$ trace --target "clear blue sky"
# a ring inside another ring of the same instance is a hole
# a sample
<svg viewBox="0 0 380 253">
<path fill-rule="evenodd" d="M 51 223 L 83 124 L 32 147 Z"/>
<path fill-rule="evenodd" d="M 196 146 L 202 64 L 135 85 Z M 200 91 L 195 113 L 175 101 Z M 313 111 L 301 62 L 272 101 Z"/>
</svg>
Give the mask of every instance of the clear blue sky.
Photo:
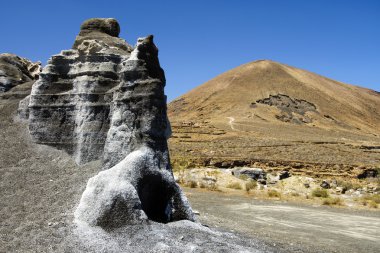
<svg viewBox="0 0 380 253">
<path fill-rule="evenodd" d="M 0 23 L 1 27 L 0 52 L 11 52 L 35 61 L 40 59 L 44 65 L 50 55 L 58 53 L 62 50 L 70 48 L 82 22 L 90 17 L 115 17 L 121 25 L 121 37 L 134 45 L 138 37 L 154 34 L 156 43 L 160 50 L 160 62 L 166 73 L 167 80 L 166 93 L 171 100 L 221 73 L 245 63 L 259 59 L 269 59 L 311 71 L 339 81 L 362 86 L 380 91 L 380 0 L 351 0 L 268 0 L 264 1 L 244 0 L 140 1 L 95 1 L 84 1 L 76 0 L 54 1 L 36 0 L 34 1 L 3 1 L 1 7 Z"/>
</svg>

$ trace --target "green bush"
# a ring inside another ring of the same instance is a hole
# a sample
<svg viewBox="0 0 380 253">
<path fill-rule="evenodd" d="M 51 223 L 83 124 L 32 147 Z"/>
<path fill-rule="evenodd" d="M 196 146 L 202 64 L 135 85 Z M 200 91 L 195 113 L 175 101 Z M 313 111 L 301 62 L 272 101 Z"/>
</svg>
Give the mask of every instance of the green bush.
<svg viewBox="0 0 380 253">
<path fill-rule="evenodd" d="M 312 191 L 312 196 L 317 197 L 325 198 L 329 197 L 329 194 L 327 190 L 325 190 L 327 189 L 317 188 Z"/>
</svg>

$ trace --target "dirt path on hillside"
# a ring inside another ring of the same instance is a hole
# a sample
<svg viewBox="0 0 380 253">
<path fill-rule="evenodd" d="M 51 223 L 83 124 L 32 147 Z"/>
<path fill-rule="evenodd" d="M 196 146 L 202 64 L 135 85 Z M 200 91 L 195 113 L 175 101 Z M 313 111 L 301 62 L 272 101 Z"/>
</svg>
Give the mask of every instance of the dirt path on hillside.
<svg viewBox="0 0 380 253">
<path fill-rule="evenodd" d="M 341 252 L 348 253 L 371 252 L 379 252 L 380 246 L 380 212 L 354 211 L 338 208 L 323 207 L 301 206 L 273 201 L 264 201 L 256 200 L 252 197 L 240 196 L 214 192 L 206 192 L 201 190 L 185 188 L 186 193 L 194 209 L 200 212 L 200 221 L 210 226 L 232 231 L 257 238 L 289 252 Z"/>
<path fill-rule="evenodd" d="M 231 117 L 227 117 L 229 120 L 228 124 L 229 124 L 232 130 L 235 130 L 234 125 L 233 126 L 235 119 L 236 118 Z"/>
</svg>

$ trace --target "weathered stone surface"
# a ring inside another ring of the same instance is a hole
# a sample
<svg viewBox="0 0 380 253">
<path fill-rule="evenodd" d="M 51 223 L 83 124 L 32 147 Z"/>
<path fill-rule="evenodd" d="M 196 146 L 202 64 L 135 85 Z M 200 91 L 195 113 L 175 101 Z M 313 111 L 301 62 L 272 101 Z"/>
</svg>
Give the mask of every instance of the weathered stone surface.
<svg viewBox="0 0 380 253">
<path fill-rule="evenodd" d="M 235 169 L 234 171 L 234 175 L 238 177 L 242 175 L 248 176 L 250 178 L 257 181 L 258 180 L 266 180 L 266 173 L 263 169 L 259 168 L 241 168 L 239 169 Z"/>
<path fill-rule="evenodd" d="M 323 180 L 321 184 L 319 185 L 323 188 L 326 189 L 330 189 L 331 187 L 330 183 L 326 180 Z"/>
<path fill-rule="evenodd" d="M 175 220 L 189 219 L 194 221 L 194 218 L 188 203 L 174 179 L 170 170 L 161 167 L 161 162 L 155 151 L 148 147 L 143 147 L 131 153 L 122 161 L 110 169 L 101 172 L 97 175 L 89 180 L 85 192 L 83 193 L 81 201 L 76 211 L 75 216 L 78 220 L 86 222 L 91 225 L 99 225 L 103 227 L 117 227 L 127 224 L 145 223 L 148 219 L 165 223 Z"/>
<path fill-rule="evenodd" d="M 165 77 L 158 60 L 158 50 L 153 41 L 153 36 L 138 39 L 136 47 L 132 49 L 125 41 L 116 37 L 119 32 L 119 26 L 115 19 L 91 19 L 83 23 L 73 48 L 52 56 L 47 65 L 40 74 L 40 78 L 33 86 L 31 95 L 20 102 L 19 112 L 22 117 L 28 117 L 30 134 L 35 142 L 64 149 L 73 156 L 79 165 L 98 159 L 103 159 L 103 171 L 89 180 L 75 215 L 76 221 L 104 227 L 117 227 L 129 224 L 143 223 L 149 220 L 165 222 L 184 219 L 195 220 L 188 202 L 175 181 L 171 170 L 167 142 L 171 132 L 166 112 L 166 97 L 164 93 Z"/>
<path fill-rule="evenodd" d="M 115 19 L 111 18 L 94 18 L 85 21 L 81 26 L 81 30 L 74 43 L 73 49 L 83 50 L 83 48 L 89 47 L 93 47 L 93 45 L 98 43 L 102 45 L 101 49 L 108 51 L 109 53 L 124 54 L 130 53 L 132 51 L 132 47 L 124 40 L 118 37 L 120 31 L 120 27 L 118 23 Z"/>
<path fill-rule="evenodd" d="M 378 174 L 378 170 L 374 169 L 366 169 L 356 177 L 359 179 L 370 178 L 375 178 Z"/>
<path fill-rule="evenodd" d="M 286 171 L 281 171 L 278 176 L 279 176 L 279 180 L 281 180 L 291 177 L 291 173 L 290 172 L 285 170 Z"/>
<path fill-rule="evenodd" d="M 34 63 L 25 58 L 23 58 L 13 54 L 3 53 L 5 54 L 0 54 L 0 92 L 5 92 L 9 90 L 18 85 L 28 82 L 32 82 L 37 79 L 41 70 L 41 63 L 39 62 Z"/>
<path fill-rule="evenodd" d="M 259 240 L 229 233 L 216 231 L 197 223 L 184 220 L 165 224 L 157 223 L 153 222 L 149 225 L 137 225 L 114 229 L 109 232 L 97 227 L 92 227 L 85 224 L 79 224 L 77 228 L 74 232 L 75 236 L 66 247 L 66 252 L 96 252 L 119 253 L 123 252 L 150 253 L 156 253 L 160 252 L 171 253 L 184 253 L 195 252 L 199 253 L 218 252 L 260 253 L 279 252 L 275 248 L 265 244 Z"/>
</svg>

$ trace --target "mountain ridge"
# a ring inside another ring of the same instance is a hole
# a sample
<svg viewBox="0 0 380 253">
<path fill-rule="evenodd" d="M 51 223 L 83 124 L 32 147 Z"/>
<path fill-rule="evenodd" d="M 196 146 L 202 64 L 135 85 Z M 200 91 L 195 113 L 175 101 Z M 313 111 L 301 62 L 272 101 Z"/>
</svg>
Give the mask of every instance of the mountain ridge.
<svg viewBox="0 0 380 253">
<path fill-rule="evenodd" d="M 369 89 L 347 84 L 330 79 L 314 73 L 269 60 L 260 60 L 245 64 L 224 73 L 199 86 L 185 94 L 174 100 L 169 105 L 169 113 L 175 117 L 184 117 L 179 113 L 175 113 L 181 108 L 176 108 L 175 104 L 180 100 L 189 100 L 184 108 L 188 113 L 192 113 L 193 109 L 203 111 L 202 107 L 210 107 L 211 104 L 222 106 L 217 112 L 222 114 L 228 112 L 238 115 L 246 119 L 247 115 L 243 115 L 235 110 L 223 108 L 223 105 L 245 110 L 248 107 L 242 108 L 242 101 L 254 103 L 258 100 L 267 98 L 271 96 L 280 94 L 289 96 L 295 99 L 302 99 L 317 105 L 321 114 L 325 114 L 338 119 L 344 123 L 349 123 L 355 128 L 363 128 L 369 130 L 377 130 L 376 125 L 380 123 L 380 115 L 376 110 L 376 106 L 371 106 L 372 104 L 380 106 L 380 96 L 376 92 Z M 369 119 L 375 117 L 375 119 L 367 122 L 361 122 L 363 115 Z M 208 114 L 212 116 L 215 111 L 209 108 Z M 334 110 L 338 105 L 343 111 L 341 112 Z M 352 110 L 353 115 L 349 115 L 349 110 Z M 196 117 L 204 116 L 197 114 Z M 190 103 L 193 107 L 189 107 Z"/>
<path fill-rule="evenodd" d="M 347 84 L 304 70 L 284 64 L 268 60 L 260 60 L 244 64 L 221 74 L 168 103 L 168 114 L 173 130 L 173 136 L 170 140 L 171 153 L 174 158 L 196 160 L 197 165 L 223 164 L 233 166 L 242 162 L 252 165 L 259 161 L 282 163 L 288 165 L 293 163 L 314 164 L 319 167 L 314 169 L 312 164 L 308 170 L 318 171 L 322 166 L 346 166 L 347 170 L 364 166 L 380 166 L 380 139 L 380 95 L 375 91 L 358 86 Z M 336 169 L 338 175 L 343 170 Z"/>
</svg>

